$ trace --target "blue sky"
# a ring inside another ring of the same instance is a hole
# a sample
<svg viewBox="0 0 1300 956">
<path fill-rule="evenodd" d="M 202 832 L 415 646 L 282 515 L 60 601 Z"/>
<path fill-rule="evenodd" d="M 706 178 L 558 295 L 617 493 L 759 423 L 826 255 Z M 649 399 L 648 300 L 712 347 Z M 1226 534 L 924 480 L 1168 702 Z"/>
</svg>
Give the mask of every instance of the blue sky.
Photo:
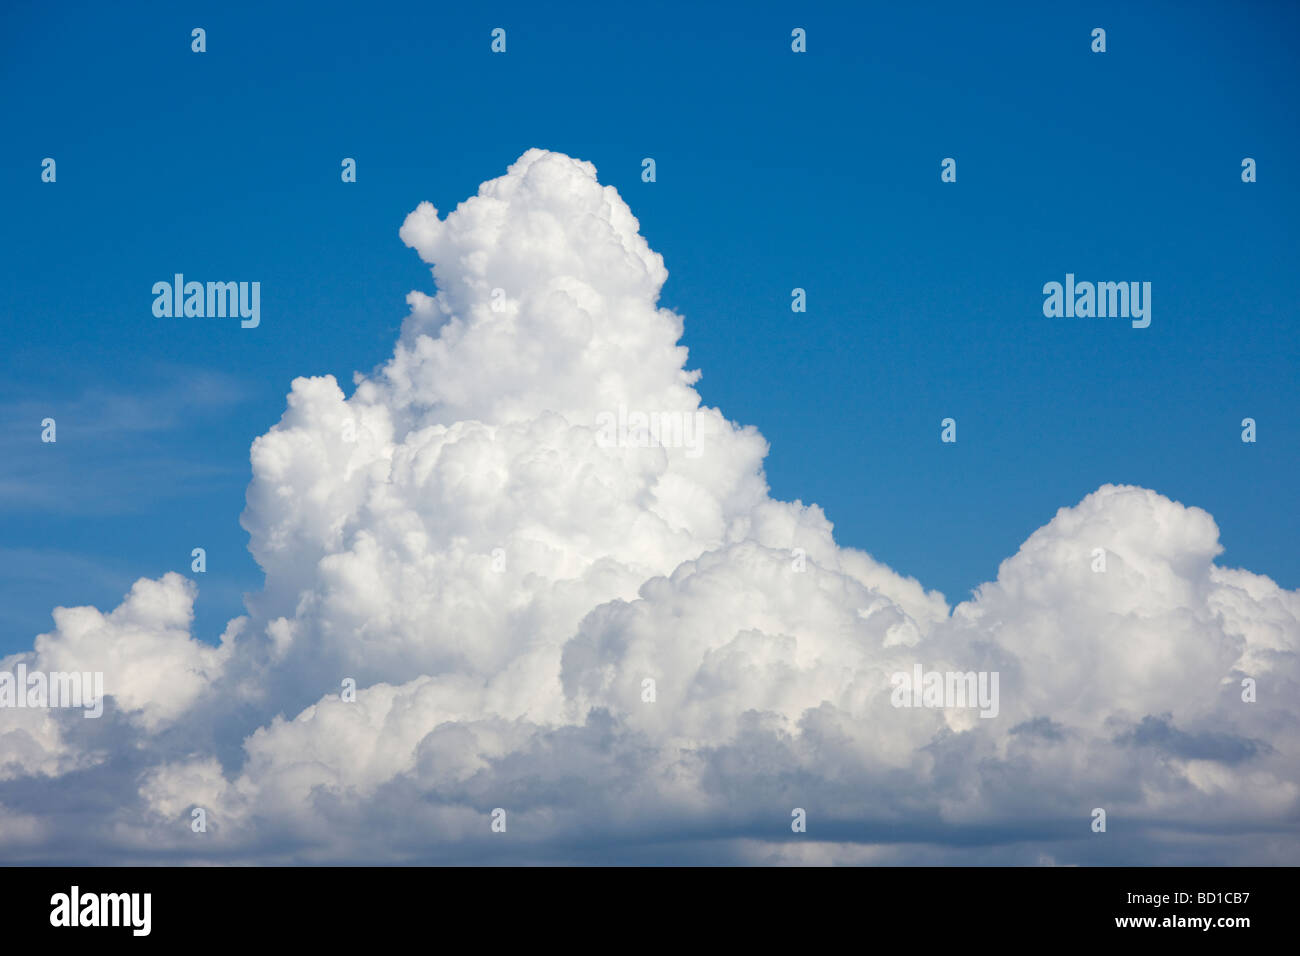
<svg viewBox="0 0 1300 956">
<path fill-rule="evenodd" d="M 588 159 L 625 198 L 670 272 L 661 303 L 680 312 L 703 399 L 767 436 L 773 496 L 821 504 L 839 538 L 959 601 L 1056 512 L 1107 482 L 1140 484 L 1214 515 L 1227 552 L 1219 560 L 1300 587 L 1296 400 L 1298 248 L 1296 10 L 1291 4 L 1101 4 L 749 5 L 744 16 L 687 5 L 507 5 L 465 10 L 408 4 L 357 5 L 166 4 L 60 7 L 17 2 L 0 14 L 0 170 L 3 354 L 0 448 L 0 654 L 28 647 L 56 604 L 114 607 L 135 578 L 188 569 L 191 547 L 209 553 L 197 606 L 199 636 L 212 641 L 261 579 L 240 526 L 251 441 L 278 421 L 292 377 L 332 372 L 343 383 L 389 357 L 412 288 L 432 293 L 428 269 L 396 236 L 403 217 L 423 199 L 446 211 L 534 145 Z M 263 323 L 154 319 L 150 286 L 175 274 L 261 281 Z M 1043 318 L 1041 286 L 1070 272 L 1083 279 L 1151 281 L 1153 322 Z M 507 28 L 508 54 L 489 53 L 489 30 Z M 939 421 L 957 419 L 958 444 L 939 443 Z M 940 159 L 958 159 L 958 183 L 940 183 Z M 358 159 L 358 183 L 340 183 L 342 157 Z M 792 27 L 807 29 L 809 53 L 790 53 Z M 808 313 L 790 312 L 790 289 L 808 289 Z M 58 419 L 58 444 L 38 441 L 45 416 Z M 1257 419 L 1259 442 L 1240 442 L 1241 418 Z M 208 53 L 190 53 L 193 26 L 207 29 Z M 1256 158 L 1260 181 L 1242 184 L 1240 161 Z M 1106 28 L 1108 52 L 1090 53 L 1089 32 Z M 39 181 L 45 156 L 57 159 L 57 183 Z M 645 156 L 656 158 L 658 182 L 640 182 Z"/>
</svg>

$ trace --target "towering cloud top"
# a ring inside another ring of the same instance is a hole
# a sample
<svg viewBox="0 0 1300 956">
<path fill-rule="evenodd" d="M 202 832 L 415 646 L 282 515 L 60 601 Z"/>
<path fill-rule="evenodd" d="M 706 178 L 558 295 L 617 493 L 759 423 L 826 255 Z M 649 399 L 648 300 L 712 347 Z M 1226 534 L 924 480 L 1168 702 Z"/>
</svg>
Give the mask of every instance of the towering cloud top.
<svg viewBox="0 0 1300 956">
<path fill-rule="evenodd" d="M 413 309 L 395 355 L 382 374 L 396 405 L 435 408 L 438 421 L 474 419 L 494 424 L 534 418 L 539 411 L 551 410 L 579 423 L 590 423 L 595 412 L 622 404 L 650 409 L 693 410 L 699 399 L 690 386 L 699 375 L 684 372 L 687 350 L 676 344 L 682 333 L 681 318 L 656 304 L 667 273 L 661 256 L 649 249 L 632 214 L 613 187 L 599 185 L 592 164 L 534 148 L 441 220 L 431 203 L 423 203 L 408 216 L 399 234 L 432 268 L 438 291 L 433 297 L 417 292 L 408 297 Z"/>
</svg>

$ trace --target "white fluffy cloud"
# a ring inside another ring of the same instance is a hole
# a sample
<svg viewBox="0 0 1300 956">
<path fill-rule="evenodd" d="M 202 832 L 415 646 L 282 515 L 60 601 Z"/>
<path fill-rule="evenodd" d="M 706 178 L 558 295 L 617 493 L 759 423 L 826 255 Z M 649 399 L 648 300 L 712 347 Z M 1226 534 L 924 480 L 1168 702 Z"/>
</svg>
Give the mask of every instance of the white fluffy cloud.
<svg viewBox="0 0 1300 956">
<path fill-rule="evenodd" d="M 245 526 L 267 582 L 214 648 L 189 636 L 193 586 L 177 575 L 138 582 L 118 610 L 62 609 L 22 662 L 35 669 L 104 671 L 110 702 L 102 722 L 58 711 L 0 710 L 0 856 L 23 859 L 344 861 L 549 860 L 820 862 L 1295 862 L 1293 821 L 1300 804 L 1300 596 L 1261 576 L 1217 566 L 1218 530 L 1211 516 L 1144 489 L 1106 485 L 1038 530 L 974 597 L 956 608 L 859 551 L 838 546 L 819 508 L 771 500 L 763 474 L 764 438 L 699 402 L 676 314 L 656 305 L 667 272 L 625 204 L 588 163 L 533 149 L 446 217 L 424 202 L 404 222 L 400 237 L 433 267 L 436 295 L 416 292 L 394 356 L 347 395 L 332 377 L 295 379 L 282 421 L 254 442 Z M 924 670 L 999 673 L 999 712 L 893 706 L 891 674 Z M 630 412 L 692 421 L 696 441 L 680 448 L 601 440 L 604 423 Z M 1092 808 L 1104 807 L 1123 840 L 1090 832 Z M 190 810 L 206 809 L 208 833 L 190 832 Z M 808 811 L 808 833 L 791 833 L 792 808 Z M 490 812 L 507 811 L 507 833 L 491 833 Z M 1256 681 L 1258 702 L 1242 701 L 1244 678 Z M 344 678 L 357 681 L 355 702 L 339 697 Z"/>
</svg>

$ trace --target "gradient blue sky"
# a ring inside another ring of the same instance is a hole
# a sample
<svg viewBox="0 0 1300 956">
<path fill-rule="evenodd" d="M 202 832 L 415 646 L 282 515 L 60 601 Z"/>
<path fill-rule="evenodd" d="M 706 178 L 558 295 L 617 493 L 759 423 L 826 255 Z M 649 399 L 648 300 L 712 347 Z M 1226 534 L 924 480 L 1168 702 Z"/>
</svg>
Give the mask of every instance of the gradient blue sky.
<svg viewBox="0 0 1300 956">
<path fill-rule="evenodd" d="M 114 607 L 135 578 L 188 569 L 191 547 L 209 552 L 197 605 L 199 637 L 212 641 L 261 579 L 240 526 L 251 441 L 278 420 L 293 376 L 332 373 L 343 383 L 389 357 L 412 288 L 432 293 L 428 268 L 397 239 L 402 218 L 424 199 L 446 212 L 533 145 L 588 159 L 625 198 L 670 272 L 662 303 L 680 312 L 703 399 L 768 437 L 773 495 L 823 505 L 840 539 L 960 601 L 1056 511 L 1107 482 L 1140 484 L 1212 513 L 1227 551 L 1220 560 L 1300 587 L 1297 394 L 1298 213 L 1297 6 L 1284 3 L 748 4 L 743 15 L 682 4 L 435 5 L 431 4 L 6 4 L 0 15 L 0 255 L 3 259 L 0 449 L 0 655 L 30 646 L 56 604 Z M 243 331 L 236 320 L 154 319 L 150 286 L 173 275 L 262 282 L 262 326 Z M 1041 286 L 1069 271 L 1083 279 L 1151 281 L 1154 321 L 1142 331 L 1122 320 L 1044 319 Z M 958 419 L 958 445 L 940 444 L 939 421 Z M 508 29 L 508 54 L 489 53 L 489 31 Z M 39 442 L 40 420 L 58 419 L 58 444 Z M 359 182 L 340 183 L 342 157 L 358 159 Z M 808 289 L 808 313 L 790 313 L 792 287 Z M 790 53 L 792 27 L 807 29 L 809 53 Z M 958 159 L 958 183 L 939 182 L 944 156 Z M 189 52 L 193 26 L 207 29 L 208 53 Z M 1258 160 L 1259 182 L 1240 182 L 1242 157 Z M 1109 52 L 1091 54 L 1089 32 L 1105 27 Z M 1259 443 L 1242 444 L 1239 422 L 1257 419 Z M 44 156 L 58 160 L 58 183 L 39 181 Z M 640 182 L 644 156 L 657 159 L 658 182 Z"/>
</svg>

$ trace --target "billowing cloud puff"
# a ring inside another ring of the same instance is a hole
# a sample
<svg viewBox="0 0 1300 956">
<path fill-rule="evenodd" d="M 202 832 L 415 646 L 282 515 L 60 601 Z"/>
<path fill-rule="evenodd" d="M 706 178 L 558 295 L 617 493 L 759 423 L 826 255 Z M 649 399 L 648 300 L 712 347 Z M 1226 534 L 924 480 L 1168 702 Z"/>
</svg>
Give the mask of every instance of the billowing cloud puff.
<svg viewBox="0 0 1300 956">
<path fill-rule="evenodd" d="M 244 526 L 267 582 L 214 648 L 188 634 L 193 587 L 177 575 L 138 583 L 118 610 L 60 609 L 23 664 L 48 670 L 104 671 L 107 702 L 102 721 L 56 710 L 0 710 L 0 855 L 7 859 L 250 861 L 1235 862 L 1296 862 L 1300 798 L 1300 596 L 1259 575 L 1217 566 L 1218 530 L 1211 516 L 1141 488 L 1108 485 L 1060 512 L 957 608 L 862 552 L 837 545 L 821 509 L 768 497 L 763 436 L 702 405 L 680 341 L 683 319 L 657 304 L 667 272 L 625 204 L 588 163 L 533 149 L 445 217 L 424 202 L 404 222 L 400 237 L 432 266 L 436 295 L 416 292 L 393 357 L 346 394 L 332 377 L 296 379 L 282 420 L 254 442 Z M 1094 808 L 1107 811 L 1107 833 L 1093 832 Z"/>
</svg>

